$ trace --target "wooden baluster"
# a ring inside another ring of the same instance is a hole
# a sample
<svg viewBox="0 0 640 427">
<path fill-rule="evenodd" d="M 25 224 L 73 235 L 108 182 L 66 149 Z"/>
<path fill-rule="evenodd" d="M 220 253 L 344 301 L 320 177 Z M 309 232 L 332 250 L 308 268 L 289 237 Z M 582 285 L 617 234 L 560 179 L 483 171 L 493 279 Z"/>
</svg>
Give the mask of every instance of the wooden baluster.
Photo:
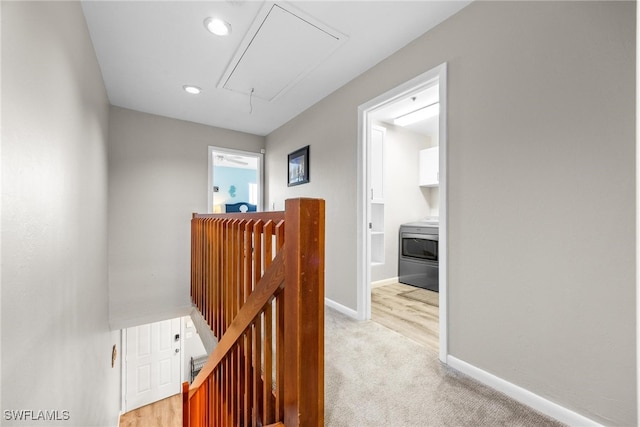
<svg viewBox="0 0 640 427">
<path fill-rule="evenodd" d="M 226 365 L 225 361 L 221 361 L 221 373 L 222 377 L 221 378 L 222 384 L 221 409 L 221 426 L 226 426 L 227 421 L 226 410 L 226 402 L 228 397 L 227 382 L 227 376 Z"/>
<path fill-rule="evenodd" d="M 231 362 L 231 358 L 227 354 L 225 366 L 226 380 L 226 395 L 227 395 L 225 408 L 226 418 L 225 422 L 225 426 L 230 426 L 232 423 L 231 411 L 232 405 L 231 403 L 233 398 L 232 393 L 232 386 L 231 382 L 232 378 L 231 370 L 232 372 Z"/>
<path fill-rule="evenodd" d="M 191 221 L 191 251 L 190 255 L 191 257 L 190 262 L 191 260 L 190 283 L 190 296 L 192 303 L 193 301 L 195 277 L 194 279 L 195 269 L 195 262 L 197 255 L 195 252 L 196 223 L 195 212 Z"/>
<path fill-rule="evenodd" d="M 196 231 L 195 229 L 194 244 L 194 252 L 195 254 L 193 262 L 194 264 L 194 274 L 193 272 L 194 279 L 192 299 L 193 303 L 197 305 L 198 301 L 199 273 L 199 260 L 201 255 L 199 250 L 200 224 L 200 219 L 196 219 L 194 220 Z"/>
<path fill-rule="evenodd" d="M 272 386 L 273 380 L 272 365 L 273 361 L 272 334 L 273 319 L 272 314 L 272 304 L 268 304 L 265 309 L 264 314 L 264 335 L 263 342 L 264 346 L 263 385 L 263 414 L 262 421 L 264 426 L 273 422 L 274 410 L 272 403 Z M 273 234 L 275 226 L 273 221 L 269 221 L 265 224 L 264 231 L 264 270 L 266 271 L 272 263 L 273 255 Z"/>
<path fill-rule="evenodd" d="M 203 223 L 205 221 L 199 221 L 198 246 L 198 265 L 197 269 L 198 273 L 197 286 L 198 286 L 197 293 L 197 301 L 196 305 L 202 310 L 203 278 L 203 268 L 202 264 L 203 250 L 204 235 L 203 237 L 204 230 Z"/>
<path fill-rule="evenodd" d="M 217 287 L 215 271 L 216 253 L 215 249 L 218 236 L 216 235 L 215 220 L 211 218 L 208 223 L 208 226 L 210 238 L 208 252 L 209 268 L 208 275 L 209 279 L 208 294 L 209 308 L 207 312 L 207 320 L 213 331 L 215 311 L 215 305 L 216 301 L 215 296 L 215 291 Z"/>
<path fill-rule="evenodd" d="M 252 277 L 252 259 L 253 255 L 252 240 L 253 234 L 252 236 L 254 221 L 247 221 L 245 225 L 244 242 L 244 293 L 243 304 L 251 293 L 252 289 L 251 283 Z"/>
<path fill-rule="evenodd" d="M 244 304 L 244 229 L 246 220 L 241 219 L 236 222 L 236 231 L 235 238 L 236 250 L 234 254 L 236 275 L 235 282 L 235 288 L 236 302 L 234 319 Z M 240 425 L 241 421 L 243 397 L 243 385 L 242 366 L 243 342 L 241 338 L 236 344 L 234 355 L 234 374 L 235 378 L 234 382 L 235 392 L 235 424 Z"/>
<path fill-rule="evenodd" d="M 216 403 L 218 399 L 218 391 L 216 377 L 215 375 L 216 371 L 215 371 L 208 377 L 210 378 L 211 400 L 209 407 L 209 426 L 217 425 L 216 414 Z"/>
<path fill-rule="evenodd" d="M 182 416 L 183 423 L 183 427 L 190 427 L 189 422 L 189 382 L 182 382 L 182 404 L 183 418 Z"/>
<path fill-rule="evenodd" d="M 275 300 L 276 337 L 275 356 L 276 360 L 275 409 L 275 421 L 284 421 L 284 368 L 285 364 L 284 355 L 284 324 L 285 320 L 284 305 L 284 293 L 280 292 Z M 285 229 L 285 224 L 282 220 L 276 227 L 275 233 L 276 237 L 276 253 L 280 251 L 284 245 Z"/>
<path fill-rule="evenodd" d="M 193 419 L 194 423 L 194 427 L 198 427 L 201 426 L 201 417 L 200 402 L 202 393 L 202 389 L 199 389 L 195 396 L 194 397 L 194 414 Z"/>
<path fill-rule="evenodd" d="M 228 257 L 223 256 L 228 249 L 227 236 L 228 238 L 227 230 L 228 220 L 224 220 L 221 224 L 221 229 L 222 233 L 221 238 L 221 263 L 220 267 L 221 279 L 220 287 L 221 291 L 221 326 L 220 335 L 217 336 L 219 340 L 224 334 L 227 324 L 227 301 L 228 297 L 227 286 L 228 281 L 227 276 Z"/>
<path fill-rule="evenodd" d="M 219 296 L 218 319 L 219 322 L 216 336 L 219 340 L 222 336 L 224 332 L 224 324 L 225 320 L 224 317 L 225 295 L 224 258 L 224 254 L 225 244 L 224 240 L 225 236 L 225 231 L 224 231 L 226 220 L 221 219 L 218 225 L 219 233 L 217 245 L 218 247 L 218 290 Z"/>
<path fill-rule="evenodd" d="M 242 280 L 243 266 L 242 261 L 243 253 L 242 242 L 243 244 L 242 231 L 243 219 L 237 219 L 234 223 L 234 234 L 233 238 L 234 242 L 233 263 L 234 277 L 233 281 L 234 287 L 233 319 L 235 319 L 243 303 L 241 299 L 242 294 L 243 278 Z M 232 377 L 233 391 L 232 396 L 233 400 L 232 411 L 233 416 L 232 421 L 232 425 L 239 425 L 242 383 L 240 377 L 240 343 L 237 341 L 231 354 L 232 362 Z"/>
<path fill-rule="evenodd" d="M 252 340 L 251 342 L 252 327 L 250 326 L 244 335 L 244 357 L 243 361 L 244 365 L 244 369 L 243 378 L 244 382 L 243 405 L 243 422 L 244 426 L 251 426 L 251 411 L 252 381 L 251 371 L 252 351 Z M 252 259 L 253 255 L 252 244 L 253 221 L 249 221 L 245 223 L 244 242 L 244 282 L 243 287 L 244 289 L 242 301 L 244 303 L 252 291 L 251 279 L 252 281 Z"/>
<path fill-rule="evenodd" d="M 270 220 L 265 224 L 264 231 L 264 268 L 265 270 L 270 266 L 273 259 L 273 236 L 275 227 L 274 222 Z"/>
<path fill-rule="evenodd" d="M 212 218 L 209 225 L 211 231 L 212 239 L 210 249 L 210 261 L 211 265 L 210 278 L 210 302 L 211 300 L 210 308 L 207 314 L 209 318 L 208 322 L 215 336 L 216 328 L 217 292 L 218 288 L 217 275 L 217 242 L 219 238 L 217 232 L 217 219 Z"/>
<path fill-rule="evenodd" d="M 224 219 L 218 219 L 216 223 L 216 233 L 217 237 L 215 249 L 216 253 L 216 260 L 215 264 L 216 272 L 216 293 L 217 305 L 215 309 L 216 327 L 214 333 L 218 340 L 222 337 L 223 319 L 223 264 L 222 262 L 223 256 L 222 252 L 223 248 L 223 231 Z"/>
<path fill-rule="evenodd" d="M 207 235 L 206 218 L 201 223 L 200 243 L 199 268 L 200 275 L 199 282 L 199 301 L 198 306 L 201 312 L 206 314 L 206 308 L 205 304 L 206 294 L 206 255 Z"/>
<path fill-rule="evenodd" d="M 249 327 L 243 336 L 242 340 L 244 349 L 242 364 L 243 373 L 242 374 L 243 387 L 242 404 L 242 424 L 249 427 L 251 418 L 250 413 L 250 398 L 251 390 L 250 386 L 251 376 L 250 362 L 251 354 L 251 346 L 250 335 L 251 327 Z"/>
<path fill-rule="evenodd" d="M 199 225 L 200 219 L 194 218 L 193 221 L 194 226 L 193 247 L 193 256 L 192 263 L 193 267 L 192 278 L 192 295 L 191 293 L 192 302 L 197 305 L 197 300 L 198 272 L 198 262 L 200 254 L 198 249 Z"/>
<path fill-rule="evenodd" d="M 238 254 L 237 236 L 238 220 L 233 219 L 230 224 L 229 244 L 230 252 L 226 253 L 229 259 L 230 301 L 229 310 L 230 308 L 229 317 L 229 324 L 233 321 L 237 312 L 237 306 L 238 286 L 237 282 L 238 278 L 237 273 L 237 252 Z"/>
<path fill-rule="evenodd" d="M 220 425 L 219 411 L 220 393 L 219 369 L 220 367 L 216 367 L 216 368 L 212 374 L 213 378 L 214 388 L 214 397 L 213 407 L 214 405 L 213 414 L 213 425 Z"/>
<path fill-rule="evenodd" d="M 262 327 L 261 315 L 255 320 L 254 335 L 254 349 L 253 347 L 254 357 L 253 365 L 254 373 L 253 398 L 253 408 L 255 423 L 257 423 L 261 413 L 260 409 L 261 405 L 260 403 L 262 398 L 261 389 L 258 385 L 262 371 L 262 351 L 261 340 L 263 336 Z M 261 219 L 254 224 L 254 257 L 253 255 L 254 290 L 262 275 L 262 256 L 263 234 L 264 222 Z"/>
<path fill-rule="evenodd" d="M 205 426 L 211 425 L 208 423 L 209 418 L 209 414 L 208 407 L 209 407 L 210 387 L 209 388 L 210 382 L 208 378 L 207 381 L 203 384 L 204 388 L 203 399 L 202 422 L 204 427 Z"/>
<path fill-rule="evenodd" d="M 225 258 L 226 262 L 225 267 L 225 289 L 226 293 L 225 304 L 225 333 L 231 323 L 233 318 L 233 303 L 234 301 L 233 294 L 233 224 L 234 220 L 230 219 L 227 223 L 225 241 Z M 228 378 L 230 381 L 230 377 L 228 374 Z"/>
<path fill-rule="evenodd" d="M 229 261 L 228 267 L 229 289 L 228 322 L 227 329 L 235 317 L 236 311 L 236 292 L 237 288 L 236 254 L 237 250 L 236 239 L 236 228 L 237 220 L 235 219 L 229 223 L 228 247 L 229 251 L 227 254 Z M 228 374 L 229 382 L 229 396 L 228 407 L 229 421 L 228 425 L 231 426 L 235 425 L 234 411 L 236 396 L 235 377 L 234 348 L 232 347 L 227 356 L 229 370 Z"/>
<path fill-rule="evenodd" d="M 209 321 L 208 317 L 209 309 L 208 299 L 210 283 L 209 270 L 209 246 L 213 236 L 211 236 L 209 225 L 209 219 L 205 219 L 203 222 L 203 251 L 201 255 L 203 275 L 202 278 L 202 287 L 203 291 L 202 298 L 202 305 L 201 312 L 205 318 Z"/>
</svg>

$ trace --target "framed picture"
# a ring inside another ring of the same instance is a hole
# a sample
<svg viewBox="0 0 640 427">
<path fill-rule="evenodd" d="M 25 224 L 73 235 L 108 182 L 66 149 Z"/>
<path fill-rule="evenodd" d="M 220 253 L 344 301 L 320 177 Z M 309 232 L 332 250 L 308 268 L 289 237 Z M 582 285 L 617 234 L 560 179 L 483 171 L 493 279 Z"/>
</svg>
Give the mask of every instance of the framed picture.
<svg viewBox="0 0 640 427">
<path fill-rule="evenodd" d="M 293 152 L 288 155 L 288 186 L 293 186 L 303 184 L 309 182 L 309 145 Z"/>
</svg>

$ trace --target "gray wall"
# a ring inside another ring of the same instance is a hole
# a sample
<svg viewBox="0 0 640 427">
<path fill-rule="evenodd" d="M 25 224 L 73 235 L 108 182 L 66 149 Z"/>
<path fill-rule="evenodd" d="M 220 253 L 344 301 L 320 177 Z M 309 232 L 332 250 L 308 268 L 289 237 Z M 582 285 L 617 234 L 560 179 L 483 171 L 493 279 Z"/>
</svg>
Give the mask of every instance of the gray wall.
<svg viewBox="0 0 640 427">
<path fill-rule="evenodd" d="M 263 137 L 112 107 L 110 111 L 109 133 L 109 297 L 111 322 L 114 327 L 130 326 L 189 314 L 191 310 L 189 292 L 190 270 L 190 220 L 193 212 L 207 213 L 208 145 L 257 152 L 265 146 Z"/>
<path fill-rule="evenodd" d="M 356 310 L 356 176 L 357 106 L 441 63 L 448 62 L 449 282 L 449 354 L 606 425 L 636 425 L 635 250 L 634 106 L 635 98 L 635 2 L 476 2 L 267 136 L 268 203 L 280 207 L 284 198 L 301 196 L 320 197 L 327 199 L 326 297 Z M 311 144 L 311 184 L 290 188 L 285 187 L 285 154 L 305 144 Z"/>
<path fill-rule="evenodd" d="M 108 101 L 79 2 L 2 2 L 2 319 L 2 379 L 2 425 L 116 426 L 120 403 L 120 358 L 113 369 L 111 365 L 112 345 L 117 344 L 120 353 L 120 332 L 110 332 L 108 321 L 107 260 L 107 141 Z M 14 422 L 8 420 L 3 410 L 22 410 L 68 411 L 69 420 L 57 423 L 40 421 Z"/>
</svg>

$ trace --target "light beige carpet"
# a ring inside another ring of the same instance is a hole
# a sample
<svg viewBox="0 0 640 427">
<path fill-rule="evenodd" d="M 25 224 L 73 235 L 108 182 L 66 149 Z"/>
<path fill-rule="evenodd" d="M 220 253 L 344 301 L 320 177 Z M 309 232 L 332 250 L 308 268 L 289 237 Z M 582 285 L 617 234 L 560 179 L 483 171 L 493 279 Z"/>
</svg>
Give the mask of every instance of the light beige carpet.
<svg viewBox="0 0 640 427">
<path fill-rule="evenodd" d="M 364 427 L 383 426 L 406 427 L 444 426 L 560 426 L 563 425 L 441 364 L 436 353 L 374 322 L 357 322 L 327 307 L 325 321 L 325 425 L 335 427 Z"/>
</svg>

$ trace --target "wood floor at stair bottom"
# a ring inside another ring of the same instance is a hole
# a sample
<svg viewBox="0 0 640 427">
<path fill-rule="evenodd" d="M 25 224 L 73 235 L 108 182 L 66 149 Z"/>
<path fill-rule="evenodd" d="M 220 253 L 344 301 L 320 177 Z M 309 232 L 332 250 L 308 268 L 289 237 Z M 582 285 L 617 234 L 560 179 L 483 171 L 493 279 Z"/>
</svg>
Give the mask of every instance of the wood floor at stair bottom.
<svg viewBox="0 0 640 427">
<path fill-rule="evenodd" d="M 381 324 L 437 352 L 439 348 L 439 320 L 438 293 L 399 283 L 373 288 L 371 292 L 371 320 Z"/>
<path fill-rule="evenodd" d="M 120 417 L 119 427 L 182 427 L 182 405 L 181 394 L 176 395 L 142 407 L 126 413 Z"/>
</svg>

